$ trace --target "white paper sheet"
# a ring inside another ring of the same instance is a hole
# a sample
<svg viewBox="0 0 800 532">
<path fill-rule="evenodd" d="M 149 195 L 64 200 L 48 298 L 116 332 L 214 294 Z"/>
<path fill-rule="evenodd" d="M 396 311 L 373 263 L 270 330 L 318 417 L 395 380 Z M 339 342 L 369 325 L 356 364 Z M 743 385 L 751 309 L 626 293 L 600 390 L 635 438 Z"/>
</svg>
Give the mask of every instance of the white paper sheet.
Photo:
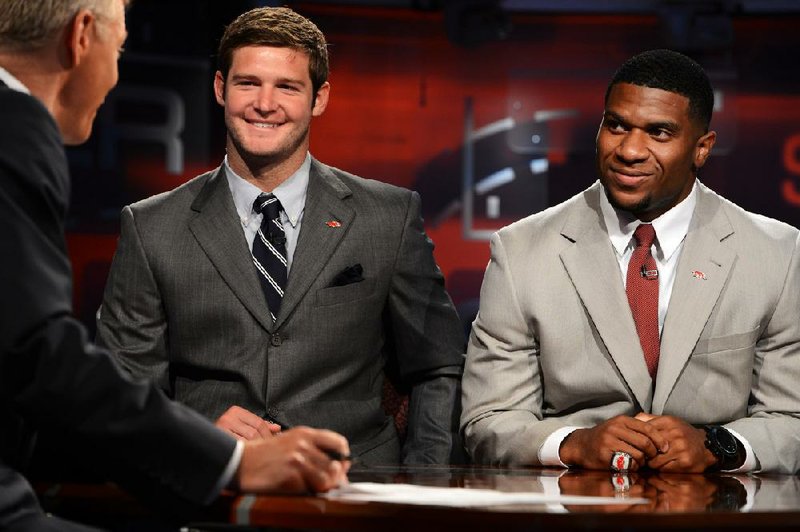
<svg viewBox="0 0 800 532">
<path fill-rule="evenodd" d="M 325 494 L 325 497 L 336 500 L 391 503 L 436 506 L 459 507 L 474 507 L 508 505 L 558 504 L 565 505 L 598 505 L 617 504 L 626 505 L 648 503 L 648 498 L 600 497 L 569 495 L 546 494 L 538 492 L 503 492 L 495 490 L 422 486 L 406 484 L 389 484 L 362 482 L 357 482 L 342 486 Z"/>
</svg>

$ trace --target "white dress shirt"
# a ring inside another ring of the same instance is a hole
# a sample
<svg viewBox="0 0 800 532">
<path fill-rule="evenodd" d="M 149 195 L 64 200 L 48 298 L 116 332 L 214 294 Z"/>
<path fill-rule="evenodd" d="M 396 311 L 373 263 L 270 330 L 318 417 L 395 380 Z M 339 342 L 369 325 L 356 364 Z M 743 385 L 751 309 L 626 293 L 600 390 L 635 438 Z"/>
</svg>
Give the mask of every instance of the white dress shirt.
<svg viewBox="0 0 800 532">
<path fill-rule="evenodd" d="M 298 170 L 272 191 L 282 205 L 281 218 L 286 238 L 287 266 L 287 276 L 291 269 L 293 256 L 302 223 L 309 179 L 311 156 L 307 153 L 304 161 Z M 253 206 L 255 199 L 264 191 L 236 174 L 229 165 L 226 155 L 223 165 L 228 183 L 246 240 L 250 251 L 264 215 L 254 212 Z"/>
</svg>

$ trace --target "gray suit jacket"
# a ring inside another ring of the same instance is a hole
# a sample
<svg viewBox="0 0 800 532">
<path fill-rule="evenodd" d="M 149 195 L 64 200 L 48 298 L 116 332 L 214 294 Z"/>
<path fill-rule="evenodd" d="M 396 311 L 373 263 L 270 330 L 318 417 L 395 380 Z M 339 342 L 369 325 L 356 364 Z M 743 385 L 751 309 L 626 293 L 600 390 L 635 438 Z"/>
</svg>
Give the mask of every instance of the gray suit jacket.
<svg viewBox="0 0 800 532">
<path fill-rule="evenodd" d="M 411 388 L 409 427 L 403 458 L 410 463 L 448 462 L 458 419 L 453 415 L 463 358 L 463 338 L 457 317 L 432 254 L 433 245 L 424 233 L 417 194 L 391 185 L 359 178 L 313 160 L 303 221 L 285 293 L 276 323 L 272 323 L 224 173 L 220 169 L 200 176 L 174 190 L 131 205 L 123 210 L 121 232 L 98 323 L 98 337 L 132 373 L 156 379 L 168 394 L 214 420 L 233 404 L 290 426 L 299 424 L 334 429 L 350 439 L 352 451 L 365 462 L 397 463 L 402 455 L 393 421 L 380 407 L 385 372 Z M 363 281 L 332 287 L 334 276 L 357 263 L 363 267 Z M 342 223 L 337 227 L 325 223 L 333 220 Z"/>
<path fill-rule="evenodd" d="M 597 183 L 565 203 L 501 229 L 492 239 L 492 256 L 481 291 L 481 305 L 469 343 L 463 385 L 463 427 L 468 450 L 477 461 L 495 463 L 538 464 L 537 449 L 552 432 L 563 426 L 590 427 L 619 414 L 633 415 L 640 411 L 678 416 L 693 424 L 722 423 L 739 433 L 751 444 L 763 471 L 797 472 L 800 467 L 800 262 L 798 231 L 788 225 L 746 212 L 700 185 L 698 201 L 677 268 L 673 290 L 662 333 L 660 360 L 655 386 L 647 372 L 618 265 L 598 206 L 602 187 Z"/>
</svg>

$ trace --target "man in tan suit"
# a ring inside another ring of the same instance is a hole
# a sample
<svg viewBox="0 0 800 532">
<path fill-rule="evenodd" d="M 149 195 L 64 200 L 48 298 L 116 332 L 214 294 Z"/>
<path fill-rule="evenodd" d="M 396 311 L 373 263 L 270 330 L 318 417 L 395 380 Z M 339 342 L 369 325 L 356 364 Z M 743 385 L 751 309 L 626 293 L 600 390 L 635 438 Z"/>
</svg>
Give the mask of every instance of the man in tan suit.
<svg viewBox="0 0 800 532">
<path fill-rule="evenodd" d="M 713 105 L 712 87 L 701 67 L 689 58 L 666 49 L 641 53 L 625 63 L 610 82 L 596 145 L 599 182 L 564 203 L 506 227 L 492 237 L 492 256 L 482 287 L 480 308 L 469 342 L 463 385 L 462 429 L 472 458 L 483 463 L 572 466 L 596 469 L 648 467 L 662 471 L 701 472 L 706 470 L 796 472 L 800 469 L 800 263 L 798 229 L 746 211 L 715 194 L 695 179 L 713 147 L 716 134 L 708 129 Z"/>
</svg>

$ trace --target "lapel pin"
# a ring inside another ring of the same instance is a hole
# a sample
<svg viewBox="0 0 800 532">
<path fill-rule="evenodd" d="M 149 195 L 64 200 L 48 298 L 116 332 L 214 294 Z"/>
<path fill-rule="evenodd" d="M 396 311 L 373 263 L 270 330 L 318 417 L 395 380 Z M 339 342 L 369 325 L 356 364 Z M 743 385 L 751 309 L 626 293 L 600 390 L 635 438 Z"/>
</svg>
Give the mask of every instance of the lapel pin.
<svg viewBox="0 0 800 532">
<path fill-rule="evenodd" d="M 692 277 L 702 280 L 707 280 L 707 278 L 705 274 L 701 271 L 697 270 L 693 270 L 691 273 Z"/>
<path fill-rule="evenodd" d="M 331 228 L 336 228 L 341 227 L 341 223 L 339 221 L 335 220 L 331 220 L 327 222 L 326 221 L 326 225 Z"/>
</svg>

